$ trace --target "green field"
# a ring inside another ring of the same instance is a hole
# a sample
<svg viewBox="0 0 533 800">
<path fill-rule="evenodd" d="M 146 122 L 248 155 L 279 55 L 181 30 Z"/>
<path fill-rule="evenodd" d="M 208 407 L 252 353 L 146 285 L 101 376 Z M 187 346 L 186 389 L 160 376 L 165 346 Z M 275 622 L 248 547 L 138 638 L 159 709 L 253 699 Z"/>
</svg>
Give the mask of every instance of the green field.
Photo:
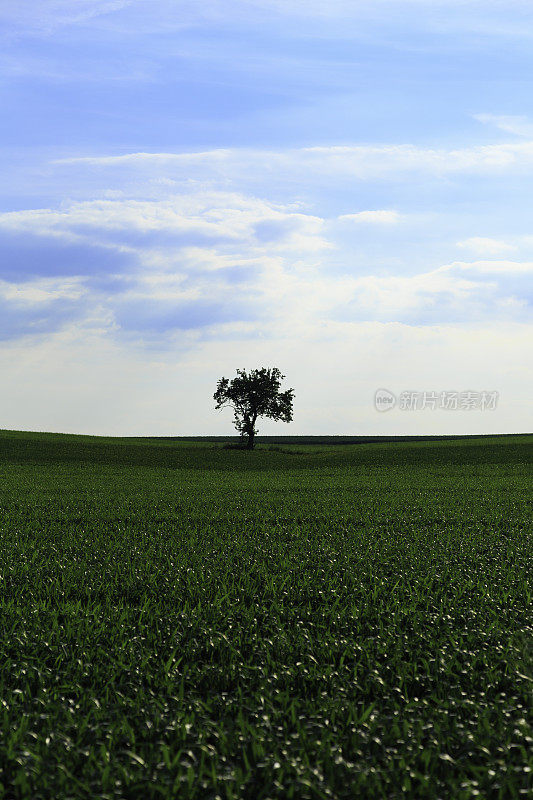
<svg viewBox="0 0 533 800">
<path fill-rule="evenodd" d="M 261 440 L 255 452 L 224 449 L 219 441 L 112 439 L 0 431 L 0 564 L 1 586 L 0 797 L 63 800 L 67 798 L 251 798 L 454 798 L 518 798 L 528 796 L 532 785 L 532 436 L 360 443 L 322 439 Z"/>
</svg>

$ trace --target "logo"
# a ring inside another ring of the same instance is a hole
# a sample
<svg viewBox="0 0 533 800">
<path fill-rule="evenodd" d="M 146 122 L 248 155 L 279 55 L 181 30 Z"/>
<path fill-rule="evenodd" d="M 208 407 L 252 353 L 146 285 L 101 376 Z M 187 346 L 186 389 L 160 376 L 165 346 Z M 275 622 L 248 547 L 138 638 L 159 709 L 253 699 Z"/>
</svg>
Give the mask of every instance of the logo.
<svg viewBox="0 0 533 800">
<path fill-rule="evenodd" d="M 374 403 L 376 410 L 382 412 L 390 410 L 395 406 L 396 402 L 396 398 L 393 393 L 386 389 L 378 389 L 375 393 L 374 399 Z"/>
</svg>

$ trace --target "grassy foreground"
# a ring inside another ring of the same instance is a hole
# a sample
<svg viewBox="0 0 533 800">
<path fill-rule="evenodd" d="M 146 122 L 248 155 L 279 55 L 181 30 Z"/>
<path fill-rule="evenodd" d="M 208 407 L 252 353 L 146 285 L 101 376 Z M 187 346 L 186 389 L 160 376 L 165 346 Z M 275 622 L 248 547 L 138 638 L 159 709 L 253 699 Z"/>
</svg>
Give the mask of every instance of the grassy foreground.
<svg viewBox="0 0 533 800">
<path fill-rule="evenodd" d="M 532 776 L 532 436 L 515 436 L 457 440 L 319 445 L 294 440 L 280 451 L 261 446 L 252 453 L 224 449 L 216 442 L 137 440 L 0 432 L 0 798 L 71 798 L 236 798 L 455 798 L 520 798 L 529 795 Z"/>
</svg>

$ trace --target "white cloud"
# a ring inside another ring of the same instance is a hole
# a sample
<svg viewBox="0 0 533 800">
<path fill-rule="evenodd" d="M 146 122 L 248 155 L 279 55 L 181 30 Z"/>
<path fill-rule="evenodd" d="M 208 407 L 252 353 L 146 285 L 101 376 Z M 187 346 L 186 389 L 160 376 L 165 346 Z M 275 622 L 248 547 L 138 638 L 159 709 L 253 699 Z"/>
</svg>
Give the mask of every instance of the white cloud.
<svg viewBox="0 0 533 800">
<path fill-rule="evenodd" d="M 0 280 L 0 298 L 17 304 L 34 305 L 51 302 L 57 300 L 76 300 L 81 298 L 84 293 L 83 281 L 76 277 L 65 279 L 42 279 L 20 283 L 16 283 Z"/>
<path fill-rule="evenodd" d="M 199 191 L 158 200 L 137 200 L 122 198 L 66 203 L 59 209 L 34 209 L 0 214 L 0 229 L 44 235 L 60 236 L 72 240 L 101 238 L 105 243 L 107 234 L 114 234 L 114 241 L 123 249 L 133 249 L 135 245 L 135 234 L 155 235 L 153 245 L 156 250 L 169 245 L 166 236 L 185 237 L 191 247 L 196 242 L 204 247 L 207 240 L 246 245 L 252 248 L 263 248 L 267 245 L 270 250 L 317 251 L 332 246 L 322 235 L 325 221 L 318 216 L 293 210 L 291 206 L 272 203 L 242 194 L 216 191 Z M 179 247 L 179 239 L 172 246 Z"/>
<path fill-rule="evenodd" d="M 120 198 L 68 203 L 57 209 L 24 210 L 0 215 L 0 231 L 50 235 L 117 249 L 140 257 L 133 262 L 109 262 L 114 274 L 102 275 L 97 265 L 76 282 L 74 263 L 70 277 L 46 283 L 2 284 L 5 300 L 44 296 L 49 292 L 63 292 L 65 297 L 84 288 L 84 303 L 79 312 L 90 316 L 96 307 L 103 308 L 114 336 L 120 326 L 142 338 L 143 326 L 161 338 L 185 325 L 218 337 L 225 327 L 247 322 L 253 334 L 269 338 L 282 329 L 288 337 L 305 335 L 306 330 L 335 320 L 346 323 L 365 320 L 400 321 L 410 324 L 456 323 L 470 318 L 500 320 L 523 316 L 527 311 L 519 277 L 531 271 L 531 263 L 502 260 L 458 261 L 411 275 L 355 274 L 349 267 L 349 253 L 335 252 L 335 259 L 348 259 L 341 272 L 331 273 L 326 256 L 336 243 L 324 237 L 323 218 L 241 193 L 206 190 L 154 200 Z M 349 221 L 388 224 L 396 220 L 396 212 L 381 210 L 342 216 Z M 471 249 L 486 256 L 506 250 L 499 241 L 466 239 Z M 119 283 L 106 289 L 109 279 Z"/>
<path fill-rule="evenodd" d="M 395 224 L 400 220 L 400 215 L 395 210 L 368 210 L 350 214 L 343 214 L 338 217 L 338 221 L 358 223 L 381 224 L 389 225 L 390 224 Z"/>
<path fill-rule="evenodd" d="M 471 237 L 465 240 L 457 242 L 457 246 L 468 250 L 477 255 L 484 256 L 496 256 L 516 250 L 516 246 L 505 241 L 486 237 Z"/>
<path fill-rule="evenodd" d="M 0 283 L 0 299 L 11 307 L 72 303 L 72 314 L 54 325 L 39 315 L 26 332 L 38 331 L 29 344 L 13 321 L 9 330 L 16 334 L 1 343 L 3 425 L 8 427 L 124 434 L 231 433 L 231 420 L 213 413 L 211 399 L 216 379 L 239 365 L 277 364 L 297 390 L 297 413 L 294 427 L 264 425 L 262 433 L 443 433 L 525 430 L 529 411 L 524 401 L 523 366 L 527 358 L 526 302 L 520 289 L 533 271 L 533 263 L 505 260 L 456 261 L 410 274 L 357 274 L 349 269 L 349 253 L 334 253 L 346 261 L 343 273 L 329 270 L 323 219 L 292 204 L 276 203 L 242 193 L 202 189 L 149 201 L 120 196 L 99 200 L 66 203 L 58 209 L 39 209 L 0 214 L 0 230 L 77 237 L 97 244 L 112 239 L 115 247 L 130 248 L 141 255 L 141 267 L 123 275 L 127 280 L 111 292 L 92 282 L 92 275 Z M 372 405 L 373 391 L 382 384 L 397 392 L 403 389 L 494 389 L 505 393 L 494 377 L 494 363 L 506 363 L 506 403 L 493 416 L 396 416 L 378 419 Z M 194 313 L 189 328 L 179 318 L 192 308 Z M 166 238 L 175 232 L 186 235 L 183 241 Z M 329 386 L 338 386 L 333 406 Z"/>
<path fill-rule="evenodd" d="M 154 165 L 155 163 L 178 164 L 183 162 L 188 164 L 201 163 L 208 161 L 212 164 L 218 161 L 226 161 L 232 154 L 233 150 L 220 148 L 206 151 L 177 153 L 163 152 L 140 152 L 128 153 L 120 155 L 71 157 L 53 160 L 53 164 L 61 165 L 86 164 L 91 166 L 144 165 L 142 164 Z"/>
<path fill-rule="evenodd" d="M 505 115 L 483 114 L 477 114 L 473 117 L 482 123 L 492 125 L 506 132 L 520 136 L 529 138 L 533 137 L 533 124 L 526 117 L 518 115 Z"/>
<path fill-rule="evenodd" d="M 480 260 L 472 262 L 467 262 L 457 261 L 439 268 L 438 271 L 448 271 L 459 270 L 489 274 L 497 274 L 501 275 L 512 274 L 525 274 L 533 272 L 533 262 L 521 262 L 505 260 Z"/>
<path fill-rule="evenodd" d="M 52 162 L 57 167 L 98 167 L 121 170 L 138 170 L 140 175 L 148 171 L 153 177 L 159 170 L 166 179 L 190 179 L 203 180 L 244 178 L 261 172 L 265 174 L 304 177 L 326 175 L 337 180 L 366 180 L 406 173 L 420 172 L 439 176 L 457 173 L 489 174 L 515 170 L 529 170 L 533 168 L 533 140 L 459 148 L 428 148 L 405 144 L 377 145 L 345 145 L 319 146 L 278 150 L 265 150 L 254 148 L 217 149 L 208 151 L 173 153 L 169 152 L 149 153 L 143 152 L 118 155 L 73 157 Z"/>
</svg>

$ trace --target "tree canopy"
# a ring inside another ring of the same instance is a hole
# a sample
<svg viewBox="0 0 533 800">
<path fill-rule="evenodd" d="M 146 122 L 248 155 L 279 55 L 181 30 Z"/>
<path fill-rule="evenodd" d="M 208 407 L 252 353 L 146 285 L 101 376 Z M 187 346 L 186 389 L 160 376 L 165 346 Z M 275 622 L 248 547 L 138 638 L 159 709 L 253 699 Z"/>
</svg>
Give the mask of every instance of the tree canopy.
<svg viewBox="0 0 533 800">
<path fill-rule="evenodd" d="M 232 407 L 234 411 L 234 424 L 242 437 L 247 437 L 247 447 L 253 450 L 256 431 L 255 425 L 259 417 L 265 417 L 275 420 L 289 422 L 293 419 L 293 404 L 294 392 L 293 388 L 280 392 L 281 381 L 285 378 L 277 367 L 256 369 L 249 372 L 243 369 L 238 369 L 236 377 L 231 380 L 224 377 L 219 379 L 216 390 L 213 397 L 216 402 L 215 408 Z"/>
</svg>

